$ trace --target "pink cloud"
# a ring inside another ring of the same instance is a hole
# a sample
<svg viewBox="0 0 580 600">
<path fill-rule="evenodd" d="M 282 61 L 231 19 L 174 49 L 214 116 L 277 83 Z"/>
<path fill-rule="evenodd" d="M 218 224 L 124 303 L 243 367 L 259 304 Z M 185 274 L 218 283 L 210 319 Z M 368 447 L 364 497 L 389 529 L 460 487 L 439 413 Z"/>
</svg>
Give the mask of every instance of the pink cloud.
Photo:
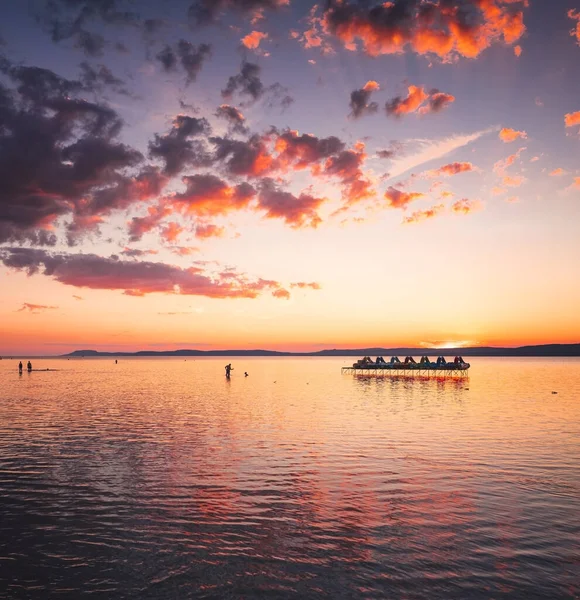
<svg viewBox="0 0 580 600">
<path fill-rule="evenodd" d="M 254 30 L 249 34 L 244 37 L 241 41 L 242 45 L 249 49 L 253 50 L 257 49 L 262 41 L 269 39 L 268 34 L 263 32 L 258 31 Z"/>
<path fill-rule="evenodd" d="M 425 210 L 414 211 L 411 215 L 404 217 L 403 223 L 407 224 L 420 222 L 434 217 L 440 214 L 444 211 L 444 204 L 439 204 Z"/>
<path fill-rule="evenodd" d="M 406 209 L 411 202 L 422 198 L 426 195 L 422 193 L 412 192 L 404 192 L 391 186 L 387 190 L 384 195 L 389 205 L 393 208 L 397 208 Z"/>
<path fill-rule="evenodd" d="M 510 143 L 515 141 L 518 139 L 526 139 L 528 134 L 524 131 L 519 131 L 509 128 L 502 128 L 499 133 L 499 138 L 505 143 Z"/>
</svg>

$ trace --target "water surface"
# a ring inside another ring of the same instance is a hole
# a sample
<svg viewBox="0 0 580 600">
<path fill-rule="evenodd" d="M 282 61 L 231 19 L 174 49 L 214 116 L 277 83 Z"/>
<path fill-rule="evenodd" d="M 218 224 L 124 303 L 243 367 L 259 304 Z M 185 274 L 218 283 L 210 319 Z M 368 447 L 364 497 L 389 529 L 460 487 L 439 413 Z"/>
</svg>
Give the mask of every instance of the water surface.
<svg viewBox="0 0 580 600">
<path fill-rule="evenodd" d="M 353 360 L 316 358 L 122 359 L 101 359 L 35 359 L 33 367 L 59 370 L 18 375 L 17 360 L 0 360 L 0 598 L 78 598 L 82 596 L 124 598 L 580 598 L 580 359 L 473 359 L 469 381 L 413 381 L 342 376 L 339 368 Z M 235 366 L 230 382 L 223 375 L 227 361 Z"/>
</svg>

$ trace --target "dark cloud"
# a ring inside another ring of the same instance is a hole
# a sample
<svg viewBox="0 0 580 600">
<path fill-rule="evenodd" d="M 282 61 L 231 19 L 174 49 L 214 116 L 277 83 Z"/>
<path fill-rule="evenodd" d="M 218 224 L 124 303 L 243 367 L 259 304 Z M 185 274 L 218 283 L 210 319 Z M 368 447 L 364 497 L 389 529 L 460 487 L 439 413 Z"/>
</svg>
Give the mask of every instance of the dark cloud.
<svg viewBox="0 0 580 600">
<path fill-rule="evenodd" d="M 190 6 L 187 14 L 194 25 L 206 25 L 213 22 L 226 10 L 235 10 L 259 18 L 264 10 L 269 9 L 275 9 L 289 4 L 289 0 L 196 0 Z"/>
<path fill-rule="evenodd" d="M 267 218 L 282 218 L 290 227 L 294 228 L 311 227 L 316 228 L 322 221 L 317 211 L 321 204 L 327 200 L 324 198 L 318 198 L 306 193 L 301 193 L 298 197 L 292 194 L 279 188 L 275 182 L 271 178 L 266 178 L 261 181 L 259 188 L 258 203 L 259 208 L 265 211 Z"/>
<path fill-rule="evenodd" d="M 221 104 L 216 111 L 216 116 L 224 119 L 228 121 L 233 132 L 239 133 L 243 135 L 248 133 L 248 129 L 245 125 L 246 119 L 238 108 L 225 104 Z"/>
<path fill-rule="evenodd" d="M 304 169 L 311 166 L 320 161 L 338 153 L 344 150 L 345 145 L 340 139 L 335 136 L 331 136 L 326 138 L 320 138 L 311 134 L 300 134 L 294 130 L 287 129 L 281 132 L 273 130 L 272 134 L 276 136 L 275 141 L 275 146 L 279 153 L 277 159 L 279 164 L 285 168 Z"/>
<path fill-rule="evenodd" d="M 29 275 L 42 274 L 64 284 L 82 288 L 116 290 L 122 290 L 126 295 L 141 296 L 152 293 L 159 293 L 206 296 L 213 298 L 254 298 L 267 290 L 277 289 L 281 287 L 278 282 L 260 279 L 252 279 L 243 274 L 232 273 L 226 278 L 210 275 L 200 267 L 182 268 L 162 263 L 132 260 L 128 261 L 113 257 L 106 258 L 91 254 L 68 254 L 50 253 L 40 249 L 0 247 L 0 260 L 6 267 L 25 272 Z"/>
<path fill-rule="evenodd" d="M 101 93 L 106 89 L 110 89 L 119 94 L 128 96 L 132 95 L 125 86 L 123 81 L 115 76 L 107 66 L 100 64 L 96 66 L 92 66 L 88 62 L 84 61 L 80 63 L 81 73 L 80 79 L 85 89 L 95 93 Z"/>
<path fill-rule="evenodd" d="M 281 106 L 283 112 L 291 106 L 295 101 L 293 97 L 289 93 L 289 89 L 277 82 L 266 88 L 266 106 L 269 108 L 273 108 L 277 106 Z"/>
<path fill-rule="evenodd" d="M 180 40 L 177 47 L 177 51 L 180 58 L 181 64 L 186 73 L 188 83 L 195 81 L 202 67 L 204 62 L 211 54 L 211 46 L 208 44 L 202 44 L 195 46 L 184 40 Z"/>
<path fill-rule="evenodd" d="M 474 58 L 492 44 L 501 41 L 510 44 L 514 43 L 524 34 L 523 10 L 528 4 L 527 0 L 445 0 L 436 3 L 417 0 L 397 0 L 393 2 L 346 0 L 327 0 L 320 23 L 326 35 L 335 37 L 352 50 L 358 42 L 368 55 L 399 54 L 408 47 L 419 54 L 434 54 L 444 59 L 457 55 Z"/>
<path fill-rule="evenodd" d="M 105 44 L 105 40 L 102 35 L 84 30 L 77 32 L 73 39 L 75 47 L 82 50 L 87 56 L 96 57 L 102 57 Z"/>
<path fill-rule="evenodd" d="M 378 103 L 369 101 L 373 92 L 379 89 L 379 85 L 374 81 L 368 81 L 363 88 L 355 90 L 351 93 L 349 105 L 351 109 L 350 117 L 354 118 L 358 118 L 362 116 L 376 113 L 378 110 Z"/>
<path fill-rule="evenodd" d="M 401 142 L 391 141 L 387 149 L 382 149 L 377 151 L 377 157 L 384 159 L 391 159 L 404 153 L 404 146 Z"/>
<path fill-rule="evenodd" d="M 128 248 L 124 248 L 120 253 L 121 255 L 126 256 L 130 258 L 139 258 L 144 256 L 153 254 L 157 254 L 157 251 L 153 250 L 144 250 Z"/>
<path fill-rule="evenodd" d="M 41 9 L 37 15 L 40 21 L 48 30 L 53 41 L 57 43 L 66 40 L 72 40 L 74 46 L 80 49 L 88 56 L 101 56 L 107 42 L 101 34 L 86 28 L 94 24 L 110 26 L 117 25 L 136 25 L 139 21 L 139 17 L 136 13 L 118 9 L 123 3 L 116 0 L 46 0 L 40 3 Z"/>
<path fill-rule="evenodd" d="M 175 49 L 168 44 L 156 55 L 156 59 L 160 62 L 163 68 L 167 72 L 172 72 L 177 70 L 178 65 L 181 65 L 186 74 L 186 80 L 187 84 L 194 82 L 202 69 L 204 63 L 211 55 L 211 45 L 203 43 L 196 46 L 184 40 L 180 39 Z"/>
<path fill-rule="evenodd" d="M 431 91 L 429 101 L 428 99 L 429 112 L 438 112 L 444 109 L 450 104 L 455 101 L 455 97 L 449 94 L 443 93 L 436 89 Z"/>
<path fill-rule="evenodd" d="M 151 18 L 143 20 L 143 29 L 145 34 L 152 36 L 160 32 L 160 30 L 164 27 L 165 23 L 164 19 L 156 18 Z"/>
<path fill-rule="evenodd" d="M 260 78 L 261 67 L 257 64 L 244 61 L 241 66 L 240 73 L 230 77 L 225 88 L 222 91 L 222 96 L 229 100 L 236 92 L 250 97 L 255 101 L 263 96 L 265 88 Z"/>
<path fill-rule="evenodd" d="M 326 176 L 334 176 L 340 179 L 342 186 L 342 194 L 346 206 L 365 200 L 375 195 L 371 182 L 364 173 L 363 167 L 366 157 L 365 148 L 363 142 L 358 142 L 353 149 L 344 150 L 337 154 L 328 158 L 325 162 L 322 174 Z"/>
<path fill-rule="evenodd" d="M 178 65 L 178 58 L 176 53 L 171 46 L 167 45 L 156 55 L 156 58 L 161 64 L 163 68 L 166 72 L 172 72 L 176 70 Z"/>
<path fill-rule="evenodd" d="M 160 158 L 165 162 L 164 173 L 169 176 L 176 175 L 188 166 L 208 166 L 211 162 L 211 158 L 208 153 L 205 142 L 200 139 L 192 139 L 192 138 L 209 135 L 211 128 L 206 118 L 197 118 L 179 114 L 173 121 L 173 126 L 169 133 L 165 135 L 155 134 L 154 140 L 149 143 L 149 155 L 153 158 Z"/>
<path fill-rule="evenodd" d="M 272 171 L 276 166 L 266 146 L 264 139 L 258 135 L 253 135 L 249 140 L 245 141 L 235 140 L 228 137 L 213 137 L 209 139 L 215 145 L 215 160 L 224 164 L 226 170 L 228 174 L 236 176 L 245 176 L 254 177 L 266 174 Z"/>
<path fill-rule="evenodd" d="M 0 70 L 11 79 L 16 89 L 11 90 L 0 85 L 0 209 L 0 242 L 27 242 L 54 246 L 55 236 L 47 231 L 60 216 L 73 215 L 77 228 L 82 221 L 93 224 L 99 220 L 90 218 L 106 215 L 122 201 L 102 203 L 98 198 L 116 189 L 129 176 L 127 170 L 135 167 L 144 159 L 139 152 L 115 140 L 124 125 L 116 112 L 108 106 L 73 97 L 84 88 L 81 82 L 67 80 L 48 70 L 35 67 L 15 67 L 5 60 L 0 64 Z"/>
<path fill-rule="evenodd" d="M 245 96 L 249 98 L 245 104 L 251 103 L 264 99 L 267 107 L 281 106 L 283 110 L 287 109 L 294 101 L 294 97 L 290 96 L 288 88 L 277 82 L 269 86 L 265 86 L 260 78 L 261 68 L 258 64 L 245 61 L 241 64 L 240 72 L 236 75 L 230 76 L 225 88 L 221 92 L 223 98 L 230 100 L 234 94 Z"/>
</svg>

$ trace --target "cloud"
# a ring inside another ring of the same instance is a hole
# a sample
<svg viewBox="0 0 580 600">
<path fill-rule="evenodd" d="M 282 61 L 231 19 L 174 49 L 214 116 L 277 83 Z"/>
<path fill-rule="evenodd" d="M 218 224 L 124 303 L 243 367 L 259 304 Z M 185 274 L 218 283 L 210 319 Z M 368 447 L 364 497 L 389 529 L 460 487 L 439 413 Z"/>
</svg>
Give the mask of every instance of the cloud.
<svg viewBox="0 0 580 600">
<path fill-rule="evenodd" d="M 203 43 L 196 46 L 181 38 L 178 42 L 175 51 L 171 46 L 167 45 L 156 55 L 157 60 L 159 61 L 166 72 L 175 72 L 179 63 L 186 74 L 186 85 L 194 82 L 201 71 L 206 60 L 211 56 L 212 50 L 211 45 Z"/>
<path fill-rule="evenodd" d="M 242 38 L 241 41 L 242 45 L 249 49 L 255 50 L 260 46 L 261 41 L 268 40 L 269 38 L 268 34 L 260 31 L 254 30 L 249 34 Z"/>
<path fill-rule="evenodd" d="M 390 207 L 395 208 L 406 209 L 411 202 L 425 197 L 425 194 L 416 192 L 405 192 L 397 189 L 391 186 L 387 190 L 384 195 Z"/>
<path fill-rule="evenodd" d="M 400 117 L 405 114 L 416 112 L 423 103 L 427 100 L 429 96 L 422 87 L 411 85 L 408 88 L 408 95 L 405 97 L 398 96 L 387 102 L 385 106 L 387 115 Z"/>
<path fill-rule="evenodd" d="M 289 192 L 281 190 L 272 179 L 266 178 L 262 180 L 259 188 L 258 203 L 259 208 L 266 211 L 266 218 L 282 218 L 290 227 L 295 228 L 310 227 L 315 228 L 321 223 L 321 219 L 318 214 L 317 211 L 321 204 L 327 200 L 324 198 L 318 198 L 308 193 L 301 193 L 298 197 Z"/>
<path fill-rule="evenodd" d="M 455 162 L 443 166 L 437 169 L 432 170 L 427 172 L 425 175 L 430 178 L 445 177 L 456 175 L 461 173 L 474 171 L 475 169 L 472 163 L 466 162 Z"/>
<path fill-rule="evenodd" d="M 245 141 L 237 140 L 227 137 L 213 137 L 209 139 L 215 145 L 215 153 L 214 160 L 223 164 L 228 175 L 239 176 L 258 177 L 269 173 L 277 168 L 275 161 L 269 152 L 264 139 L 258 135 L 253 135 L 249 140 Z"/>
<path fill-rule="evenodd" d="M 235 186 L 231 186 L 227 182 L 212 174 L 197 174 L 190 176 L 186 176 L 181 179 L 186 186 L 185 192 L 173 194 L 167 200 L 174 209 L 189 215 L 204 216 L 212 216 L 225 215 L 230 212 L 240 210 L 247 207 L 256 194 L 255 189 L 247 183 L 241 183 Z"/>
<path fill-rule="evenodd" d="M 222 238 L 225 234 L 225 228 L 214 224 L 208 223 L 201 224 L 197 224 L 195 231 L 195 236 L 200 239 L 207 239 L 213 237 Z"/>
<path fill-rule="evenodd" d="M 295 130 L 287 129 L 281 132 L 273 130 L 275 148 L 278 153 L 277 159 L 277 163 L 282 169 L 287 170 L 291 167 L 297 170 L 305 169 L 344 150 L 345 145 L 340 139 L 335 136 L 330 136 L 325 138 L 321 138 L 308 133 L 302 134 Z"/>
<path fill-rule="evenodd" d="M 527 139 L 527 133 L 524 131 L 518 131 L 513 129 L 507 128 L 502 128 L 499 133 L 499 138 L 505 143 L 510 143 L 515 141 L 518 139 Z"/>
<path fill-rule="evenodd" d="M 22 307 L 15 312 L 25 312 L 27 311 L 33 314 L 38 314 L 43 311 L 50 310 L 58 309 L 60 307 L 54 306 L 41 305 L 28 303 L 23 303 Z"/>
<path fill-rule="evenodd" d="M 376 193 L 369 178 L 364 174 L 363 166 L 367 156 L 365 150 L 365 145 L 361 142 L 357 142 L 353 149 L 344 150 L 337 154 L 328 158 L 325 162 L 321 173 L 326 176 L 332 176 L 336 177 L 341 181 L 342 187 L 342 196 L 346 206 L 345 207 L 353 204 L 373 197 Z"/>
<path fill-rule="evenodd" d="M 549 175 L 552 176 L 561 176 L 566 174 L 567 173 L 564 169 L 560 168 L 556 168 L 550 172 Z"/>
<path fill-rule="evenodd" d="M 570 35 L 575 38 L 580 46 L 580 12 L 574 9 L 570 9 L 567 14 L 569 18 L 578 21 L 575 27 L 570 31 Z"/>
<path fill-rule="evenodd" d="M 120 290 L 127 295 L 138 296 L 156 293 L 206 296 L 212 298 L 255 298 L 267 290 L 278 289 L 282 286 L 276 281 L 252 278 L 232 271 L 227 278 L 220 275 L 211 275 L 198 266 L 183 268 L 163 263 L 131 260 L 127 261 L 112 257 L 106 258 L 91 254 L 67 254 L 51 253 L 39 249 L 2 247 L 0 251 L 0 260 L 7 268 L 25 272 L 29 275 L 42 274 L 64 284 L 81 288 L 115 290 Z"/>
<path fill-rule="evenodd" d="M 123 127 L 123 122 L 113 108 L 76 97 L 84 89 L 82 82 L 64 79 L 48 69 L 13 65 L 4 59 L 0 64 L 0 71 L 14 83 L 16 91 L 0 86 L 0 161 L 0 243 L 29 241 L 36 244 L 53 245 L 57 242 L 54 233 L 47 233 L 62 216 L 73 216 L 77 230 L 84 223 L 93 226 L 102 217 L 139 199 L 140 194 L 147 186 L 134 171 L 144 159 L 141 153 L 116 139 Z M 156 178 L 155 172 L 143 171 L 142 178 L 150 181 Z"/>
<path fill-rule="evenodd" d="M 38 3 L 42 8 L 37 13 L 37 17 L 51 35 L 52 41 L 56 43 L 66 40 L 72 40 L 74 47 L 80 49 L 88 56 L 101 56 L 107 43 L 101 34 L 91 31 L 86 27 L 96 22 L 102 27 L 137 25 L 140 17 L 135 13 L 120 9 L 118 0 L 50 0 L 45 2 Z"/>
<path fill-rule="evenodd" d="M 517 161 L 522 153 L 528 149 L 526 147 L 522 147 L 515 153 L 510 155 L 506 158 L 498 161 L 494 164 L 493 168 L 493 172 L 500 176 L 506 175 L 508 168 L 514 164 L 516 160 Z"/>
<path fill-rule="evenodd" d="M 72 297 L 78 301 L 82 301 L 84 299 L 81 296 L 77 295 L 73 295 Z"/>
<path fill-rule="evenodd" d="M 269 86 L 265 86 L 260 78 L 261 68 L 258 64 L 245 61 L 243 61 L 238 74 L 229 77 L 226 86 L 221 92 L 223 99 L 230 100 L 236 94 L 250 98 L 246 103 L 253 103 L 264 98 L 267 102 L 267 106 L 271 108 L 277 103 L 284 109 L 288 108 L 295 100 L 288 94 L 288 89 L 283 86 L 279 83 L 275 83 Z M 241 106 L 244 106 L 243 101 Z"/>
<path fill-rule="evenodd" d="M 514 52 L 515 56 L 519 58 L 520 57 L 522 53 L 522 49 L 520 45 L 516 45 L 515 47 L 514 45 Z"/>
<path fill-rule="evenodd" d="M 170 207 L 158 205 L 147 207 L 148 214 L 143 217 L 133 217 L 129 224 L 128 234 L 130 242 L 135 242 L 140 240 L 147 233 L 158 227 L 163 219 L 171 214 L 171 211 Z"/>
<path fill-rule="evenodd" d="M 580 189 L 580 177 L 575 177 L 573 182 L 567 189 L 566 187 L 566 191 L 570 191 L 578 189 L 579 191 Z"/>
<path fill-rule="evenodd" d="M 102 93 L 106 89 L 110 89 L 121 95 L 130 96 L 132 95 L 125 86 L 123 81 L 115 76 L 107 66 L 101 64 L 95 67 L 84 61 L 80 63 L 81 73 L 80 79 L 85 89 L 95 93 Z"/>
<path fill-rule="evenodd" d="M 155 255 L 159 252 L 156 250 L 146 250 L 127 248 L 126 246 L 120 253 L 121 255 L 126 256 L 131 258 L 135 258 L 142 257 L 148 255 Z"/>
<path fill-rule="evenodd" d="M 459 56 L 474 58 L 491 45 L 500 42 L 513 45 L 524 34 L 523 10 L 527 5 L 527 0 L 449 0 L 439 3 L 427 3 L 414 0 L 399 0 L 395 2 L 356 2 L 352 0 L 329 0 L 323 13 L 322 22 L 325 34 L 337 38 L 349 50 L 355 50 L 358 43 L 368 55 L 399 54 L 408 48 L 419 54 L 433 54 L 447 61 Z"/>
<path fill-rule="evenodd" d="M 355 90 L 351 93 L 350 100 L 350 104 L 351 112 L 349 116 L 353 118 L 358 118 L 364 115 L 368 115 L 376 113 L 378 110 L 378 104 L 375 102 L 370 102 L 371 95 L 374 91 L 378 91 L 380 88 L 379 84 L 374 80 L 370 80 L 360 89 Z"/>
<path fill-rule="evenodd" d="M 290 287 L 293 288 L 305 289 L 308 288 L 315 290 L 319 290 L 321 289 L 321 285 L 319 283 L 315 282 L 296 282 L 290 284 Z"/>
<path fill-rule="evenodd" d="M 476 132 L 468 135 L 460 134 L 455 135 L 439 140 L 415 140 L 415 143 L 419 146 L 419 150 L 415 154 L 404 156 L 395 160 L 390 167 L 390 177 L 393 178 L 403 174 L 408 171 L 427 162 L 441 158 L 446 155 L 477 140 L 483 136 L 494 130 L 489 129 Z"/>
<path fill-rule="evenodd" d="M 277 298 L 284 299 L 288 299 L 290 298 L 290 294 L 286 289 L 282 288 L 278 289 L 277 289 L 272 292 L 272 296 Z"/>
<path fill-rule="evenodd" d="M 244 61 L 241 66 L 240 73 L 229 78 L 226 87 L 221 91 L 222 95 L 225 99 L 229 99 L 236 93 L 248 96 L 254 101 L 262 97 L 265 91 L 265 87 L 260 78 L 261 67 L 257 64 Z"/>
<path fill-rule="evenodd" d="M 439 204 L 433 206 L 428 209 L 413 212 L 411 215 L 404 217 L 403 222 L 405 224 L 415 223 L 419 222 L 435 217 L 443 212 L 445 208 L 444 204 Z"/>
<path fill-rule="evenodd" d="M 388 148 L 379 150 L 376 153 L 378 158 L 390 160 L 396 156 L 404 154 L 404 146 L 402 143 L 395 141 L 391 141 Z"/>
<path fill-rule="evenodd" d="M 565 124 L 566 128 L 575 126 L 580 125 L 580 111 L 578 111 L 573 113 L 569 113 L 565 115 Z"/>
<path fill-rule="evenodd" d="M 478 200 L 471 200 L 464 198 L 459 200 L 452 204 L 451 208 L 454 213 L 466 215 L 472 212 L 479 210 L 483 207 L 482 203 Z"/>
<path fill-rule="evenodd" d="M 216 116 L 224 119 L 228 121 L 231 127 L 233 132 L 239 133 L 243 135 L 248 133 L 248 129 L 245 125 L 246 119 L 240 110 L 232 106 L 225 104 L 221 104 L 216 111 Z"/>
<path fill-rule="evenodd" d="M 219 16 L 227 10 L 237 11 L 245 15 L 249 15 L 253 21 L 262 17 L 263 11 L 276 9 L 290 5 L 290 0 L 195 0 L 189 7 L 188 15 L 193 24 L 198 25 L 206 25 L 216 21 Z"/>
<path fill-rule="evenodd" d="M 160 237 L 167 243 L 172 243 L 176 242 L 178 237 L 184 232 L 184 228 L 177 223 L 173 221 L 167 223 L 159 229 Z"/>
<path fill-rule="evenodd" d="M 197 118 L 179 114 L 174 118 L 172 128 L 166 135 L 155 134 L 153 141 L 149 142 L 149 157 L 162 159 L 165 164 L 163 171 L 167 176 L 176 175 L 186 167 L 193 166 L 208 166 L 212 163 L 204 140 L 192 139 L 206 136 L 210 134 L 211 130 L 209 123 L 205 118 Z"/>
<path fill-rule="evenodd" d="M 522 176 L 513 176 L 505 175 L 502 180 L 502 184 L 508 187 L 519 187 L 527 180 Z"/>
</svg>

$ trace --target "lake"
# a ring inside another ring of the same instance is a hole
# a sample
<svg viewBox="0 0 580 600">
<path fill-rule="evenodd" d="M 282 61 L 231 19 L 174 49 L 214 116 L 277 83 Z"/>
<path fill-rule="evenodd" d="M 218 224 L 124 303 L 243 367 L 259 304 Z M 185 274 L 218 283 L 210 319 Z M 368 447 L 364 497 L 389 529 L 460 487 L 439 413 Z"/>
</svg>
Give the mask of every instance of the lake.
<svg viewBox="0 0 580 600">
<path fill-rule="evenodd" d="M 472 358 L 469 380 L 449 381 L 359 377 L 341 373 L 340 366 L 352 364 L 353 358 L 231 358 L 138 358 L 33 359 L 33 367 L 59 370 L 18 375 L 17 360 L 0 360 L 0 598 L 8 598 L 252 598 L 495 598 L 580 598 L 580 359 Z M 229 382 L 223 375 L 228 361 L 235 367 Z"/>
</svg>

